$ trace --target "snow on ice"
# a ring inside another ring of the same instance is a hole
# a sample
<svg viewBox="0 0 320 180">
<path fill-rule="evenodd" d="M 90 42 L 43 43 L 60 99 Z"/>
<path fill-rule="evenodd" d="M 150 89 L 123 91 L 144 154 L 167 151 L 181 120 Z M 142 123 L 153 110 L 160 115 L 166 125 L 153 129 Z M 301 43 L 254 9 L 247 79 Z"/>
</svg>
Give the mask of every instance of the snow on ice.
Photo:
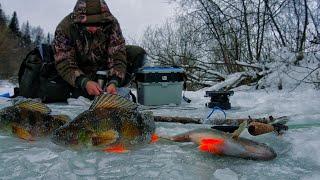
<svg viewBox="0 0 320 180">
<path fill-rule="evenodd" d="M 290 118 L 288 125 L 294 127 L 282 136 L 278 137 L 274 134 L 268 134 L 257 137 L 253 137 L 246 133 L 242 136 L 270 145 L 277 152 L 278 156 L 274 161 L 261 162 L 225 157 L 218 157 L 198 151 L 196 146 L 191 143 L 162 142 L 144 147 L 139 150 L 127 154 L 117 155 L 91 151 L 75 151 L 58 146 L 47 140 L 31 143 L 12 137 L 0 135 L 0 179 L 30 178 L 45 179 L 173 179 L 303 179 L 319 179 L 320 159 L 320 126 L 320 110 L 320 92 L 307 86 L 302 86 L 291 92 L 279 91 L 274 89 L 254 90 L 250 87 L 236 88 L 234 96 L 230 97 L 233 108 L 226 112 L 229 118 L 262 117 L 272 115 L 276 117 L 286 116 Z M 186 92 L 186 96 L 192 100 L 191 104 L 183 103 L 178 107 L 160 108 L 152 111 L 157 115 L 200 117 L 206 117 L 209 111 L 204 105 L 209 99 L 204 97 L 204 90 L 194 92 Z M 85 99 L 70 99 L 68 105 L 58 104 L 51 104 L 54 113 L 61 113 L 66 114 L 73 118 L 78 114 L 87 109 L 90 103 Z M 209 125 L 187 125 L 164 123 L 157 123 L 157 133 L 171 135 L 185 132 L 192 129 Z M 5 92 L 12 92 L 12 85 L 5 81 L 1 81 L 0 93 Z M 0 101 L 0 108 L 7 106 L 9 102 Z"/>
</svg>

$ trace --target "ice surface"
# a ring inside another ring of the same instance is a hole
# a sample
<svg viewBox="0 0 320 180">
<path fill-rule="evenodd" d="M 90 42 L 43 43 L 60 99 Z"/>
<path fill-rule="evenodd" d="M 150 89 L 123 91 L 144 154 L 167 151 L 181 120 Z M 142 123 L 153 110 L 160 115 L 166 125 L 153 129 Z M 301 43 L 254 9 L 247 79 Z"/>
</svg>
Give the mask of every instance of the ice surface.
<svg viewBox="0 0 320 180">
<path fill-rule="evenodd" d="M 274 148 L 278 155 L 275 160 L 266 162 L 260 161 L 254 161 L 225 157 L 218 157 L 198 151 L 196 146 L 191 143 L 178 143 L 163 141 L 142 147 L 138 150 L 125 154 L 110 154 L 94 151 L 74 151 L 51 143 L 49 139 L 31 143 L 10 136 L 0 135 L 0 179 L 140 179 L 188 179 L 192 180 L 199 179 L 241 179 L 245 180 L 266 179 L 303 179 L 307 180 L 320 179 L 320 139 L 320 129 L 319 125 L 320 113 L 320 92 L 312 89 L 304 89 L 295 91 L 291 93 L 275 91 L 248 91 L 244 88 L 237 90 L 231 100 L 233 108 L 226 113 L 229 118 L 241 118 L 249 116 L 255 117 L 270 116 L 289 116 L 290 120 L 288 124 L 295 127 L 280 137 L 270 134 L 252 138 L 247 132 L 242 135 L 259 142 L 263 142 Z M 210 100 L 204 97 L 204 91 L 197 92 L 187 92 L 186 96 L 192 100 L 191 104 L 184 103 L 180 106 L 156 109 L 151 111 L 158 115 L 200 117 L 205 117 L 210 110 L 203 105 Z M 53 112 L 66 114 L 73 118 L 89 107 L 85 99 L 71 100 L 69 105 L 63 104 L 55 104 L 49 105 Z M 157 123 L 157 133 L 171 135 L 182 133 L 195 128 L 204 127 L 209 125 L 187 125 L 164 123 Z M 1 102 L 0 109 L 10 104 Z"/>
<path fill-rule="evenodd" d="M 220 169 L 216 170 L 217 171 L 213 174 L 215 179 L 220 180 L 238 180 L 238 175 L 233 171 L 228 168 L 224 169 Z"/>
</svg>

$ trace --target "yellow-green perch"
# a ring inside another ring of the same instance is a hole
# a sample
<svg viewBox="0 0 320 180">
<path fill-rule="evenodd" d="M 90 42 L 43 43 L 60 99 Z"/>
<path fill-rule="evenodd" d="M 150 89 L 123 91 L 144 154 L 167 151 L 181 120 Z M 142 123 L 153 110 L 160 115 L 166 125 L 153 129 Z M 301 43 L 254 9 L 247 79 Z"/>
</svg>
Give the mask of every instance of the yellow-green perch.
<svg viewBox="0 0 320 180">
<path fill-rule="evenodd" d="M 53 131 L 67 123 L 70 119 L 64 115 L 50 115 L 51 111 L 46 105 L 39 102 L 28 100 L 25 101 L 21 102 L 12 106 L 0 110 L 0 132 L 7 134 L 12 134 L 22 139 L 31 141 L 36 140 L 39 138 L 45 137 L 52 134 Z"/>
<path fill-rule="evenodd" d="M 54 143 L 78 149 L 94 149 L 103 150 L 107 152 L 120 153 L 127 152 L 129 148 L 139 144 L 148 143 L 151 141 L 155 131 L 155 126 L 154 119 L 151 113 L 141 113 L 137 111 L 137 104 L 134 103 L 122 97 L 117 95 L 104 94 L 97 97 L 89 109 L 78 116 L 69 123 L 58 129 L 54 133 L 52 139 Z"/>
</svg>

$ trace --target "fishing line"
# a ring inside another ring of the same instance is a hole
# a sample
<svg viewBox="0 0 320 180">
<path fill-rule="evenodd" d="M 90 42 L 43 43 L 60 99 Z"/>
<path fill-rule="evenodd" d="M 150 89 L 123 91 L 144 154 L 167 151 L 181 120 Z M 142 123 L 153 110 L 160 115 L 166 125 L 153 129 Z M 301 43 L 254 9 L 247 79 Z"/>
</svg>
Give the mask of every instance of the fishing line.
<svg viewBox="0 0 320 180">
<path fill-rule="evenodd" d="M 187 107 L 171 106 L 146 106 L 140 105 L 139 108 L 139 110 L 143 111 L 148 110 L 156 110 L 165 109 L 163 110 L 169 109 L 167 110 L 171 109 L 170 110 L 172 109 L 179 110 L 196 110 L 199 108 L 195 107 Z"/>
<path fill-rule="evenodd" d="M 320 127 L 320 124 L 319 123 L 316 123 L 312 124 L 300 124 L 292 125 L 288 125 L 289 129 L 289 130 L 296 129 L 310 129 L 316 127 Z"/>
<path fill-rule="evenodd" d="M 223 112 L 223 113 L 226 121 L 227 117 L 226 112 L 222 109 L 219 107 L 215 106 L 212 110 L 211 112 L 207 117 L 207 119 L 209 119 L 215 111 L 219 111 Z"/>
</svg>

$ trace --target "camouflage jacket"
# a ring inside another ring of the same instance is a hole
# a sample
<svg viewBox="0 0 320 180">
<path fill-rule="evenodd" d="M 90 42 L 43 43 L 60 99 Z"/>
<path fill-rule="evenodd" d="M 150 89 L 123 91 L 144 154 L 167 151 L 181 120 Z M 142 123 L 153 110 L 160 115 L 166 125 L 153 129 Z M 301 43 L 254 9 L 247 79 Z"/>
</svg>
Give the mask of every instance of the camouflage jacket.
<svg viewBox="0 0 320 180">
<path fill-rule="evenodd" d="M 73 12 L 63 19 L 58 26 L 56 30 L 53 45 L 55 53 L 55 59 L 57 71 L 62 77 L 65 80 L 74 87 L 83 87 L 87 81 L 92 80 L 97 70 L 109 70 L 110 81 L 114 81 L 117 85 L 124 79 L 126 72 L 127 61 L 126 57 L 125 42 L 118 22 L 109 10 L 106 4 L 103 0 L 97 0 L 100 6 L 94 6 L 90 5 L 90 10 L 87 4 L 96 1 L 92 0 L 88 2 L 85 0 L 78 0 L 78 1 Z M 93 33 L 87 32 L 85 25 L 87 24 L 100 24 L 97 32 Z M 77 82 L 80 77 L 82 78 L 80 84 Z"/>
</svg>

